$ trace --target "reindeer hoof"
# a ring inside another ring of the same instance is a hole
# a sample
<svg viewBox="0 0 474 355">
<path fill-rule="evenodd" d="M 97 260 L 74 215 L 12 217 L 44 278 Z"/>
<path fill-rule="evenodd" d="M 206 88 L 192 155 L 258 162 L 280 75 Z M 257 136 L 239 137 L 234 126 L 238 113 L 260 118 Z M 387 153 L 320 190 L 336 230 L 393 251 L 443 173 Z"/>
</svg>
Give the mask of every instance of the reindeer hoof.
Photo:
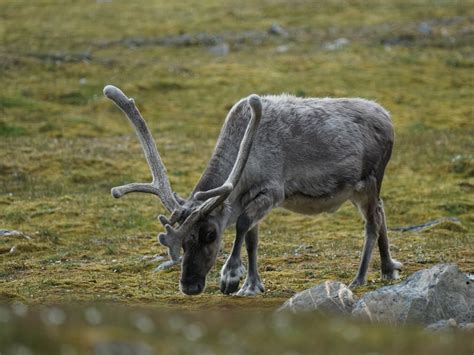
<svg viewBox="0 0 474 355">
<path fill-rule="evenodd" d="M 265 289 L 260 279 L 257 279 L 252 281 L 246 280 L 242 288 L 238 291 L 237 296 L 254 296 L 265 292 Z"/>
<path fill-rule="evenodd" d="M 354 289 L 360 286 L 362 286 L 366 284 L 366 282 L 365 280 L 356 278 L 356 279 L 353 280 L 349 286 L 349 289 Z"/>
<path fill-rule="evenodd" d="M 390 264 L 386 267 L 382 267 L 382 279 L 387 280 L 395 280 L 400 278 L 399 273 L 400 272 L 403 264 L 395 260 L 391 260 Z"/>
<path fill-rule="evenodd" d="M 226 294 L 230 294 L 235 293 L 238 289 L 240 282 L 243 277 L 245 273 L 245 267 L 241 264 L 235 267 L 231 267 L 226 263 L 222 269 L 221 272 L 220 285 L 220 289 L 222 293 Z"/>
</svg>

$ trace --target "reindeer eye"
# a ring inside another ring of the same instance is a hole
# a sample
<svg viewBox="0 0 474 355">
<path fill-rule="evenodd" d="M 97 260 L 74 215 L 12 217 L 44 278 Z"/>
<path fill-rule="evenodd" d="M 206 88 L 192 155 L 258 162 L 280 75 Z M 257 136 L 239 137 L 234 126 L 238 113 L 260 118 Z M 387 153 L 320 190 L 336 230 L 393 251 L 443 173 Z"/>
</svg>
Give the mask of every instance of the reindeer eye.
<svg viewBox="0 0 474 355">
<path fill-rule="evenodd" d="M 199 233 L 199 239 L 200 243 L 205 244 L 209 244 L 216 240 L 217 234 L 214 228 L 213 228 L 209 225 L 204 225 L 200 228 Z"/>
</svg>

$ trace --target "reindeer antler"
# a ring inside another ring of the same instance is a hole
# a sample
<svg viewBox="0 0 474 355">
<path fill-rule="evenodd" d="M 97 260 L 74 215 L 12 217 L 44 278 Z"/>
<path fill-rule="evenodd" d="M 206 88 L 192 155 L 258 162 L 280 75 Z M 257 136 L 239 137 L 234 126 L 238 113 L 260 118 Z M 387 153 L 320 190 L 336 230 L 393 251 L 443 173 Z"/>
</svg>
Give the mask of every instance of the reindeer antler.
<svg viewBox="0 0 474 355">
<path fill-rule="evenodd" d="M 156 145 L 146 124 L 132 98 L 128 98 L 120 89 L 111 85 L 107 85 L 103 91 L 105 96 L 114 102 L 125 114 L 134 127 L 141 144 L 153 178 L 151 183 L 134 183 L 112 188 L 111 193 L 115 198 L 119 198 L 128 193 L 133 192 L 151 193 L 158 196 L 165 207 L 171 214 L 170 220 L 163 216 L 158 217 L 162 224 L 166 226 L 175 224 L 182 214 L 183 210 L 180 203 L 175 196 L 171 188 L 165 167 L 157 150 Z M 171 260 L 163 263 L 157 268 L 161 269 L 166 269 L 179 262 L 179 256 L 180 248 L 173 244 L 173 248 L 169 247 L 169 253 Z"/>
<path fill-rule="evenodd" d="M 241 142 L 236 160 L 230 174 L 224 183 L 219 187 L 203 192 L 199 192 L 194 195 L 197 200 L 204 200 L 204 202 L 191 213 L 177 230 L 171 226 L 172 223 L 165 225 L 166 233 L 160 233 L 159 240 L 163 245 L 168 246 L 171 259 L 175 256 L 179 257 L 179 253 L 182 245 L 183 239 L 190 231 L 192 227 L 201 217 L 210 213 L 225 201 L 239 181 L 248 159 L 253 142 L 260 122 L 262 111 L 262 105 L 259 96 L 255 95 L 251 95 L 247 100 L 252 110 L 252 116 L 249 122 Z M 162 223 L 166 224 L 167 219 L 163 215 L 160 219 Z"/>
<path fill-rule="evenodd" d="M 134 183 L 112 188 L 111 193 L 115 198 L 119 198 L 128 193 L 133 192 L 151 193 L 158 196 L 167 210 L 172 213 L 180 209 L 180 205 L 176 200 L 173 194 L 169 181 L 166 170 L 156 147 L 155 143 L 147 126 L 132 98 L 128 98 L 120 89 L 111 85 L 107 85 L 103 91 L 105 96 L 114 102 L 125 114 L 134 127 L 141 144 L 153 178 L 152 183 Z"/>
</svg>

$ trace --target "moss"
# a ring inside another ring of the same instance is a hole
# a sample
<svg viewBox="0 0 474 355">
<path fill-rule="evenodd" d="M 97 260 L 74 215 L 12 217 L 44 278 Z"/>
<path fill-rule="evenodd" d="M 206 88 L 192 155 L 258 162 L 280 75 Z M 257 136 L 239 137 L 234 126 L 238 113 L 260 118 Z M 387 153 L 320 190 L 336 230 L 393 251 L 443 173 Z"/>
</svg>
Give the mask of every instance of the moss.
<svg viewBox="0 0 474 355">
<path fill-rule="evenodd" d="M 7 137 L 15 137 L 25 135 L 26 131 L 24 128 L 13 125 L 9 125 L 3 122 L 0 122 L 0 136 Z"/>
</svg>

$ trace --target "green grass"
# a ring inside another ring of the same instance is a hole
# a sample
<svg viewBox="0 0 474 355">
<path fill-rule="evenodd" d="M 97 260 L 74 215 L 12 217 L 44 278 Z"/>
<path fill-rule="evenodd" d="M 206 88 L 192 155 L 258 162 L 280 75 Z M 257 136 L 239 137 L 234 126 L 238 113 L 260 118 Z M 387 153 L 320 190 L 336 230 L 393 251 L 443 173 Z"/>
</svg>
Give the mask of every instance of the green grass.
<svg viewBox="0 0 474 355">
<path fill-rule="evenodd" d="M 292 294 L 331 278 L 348 283 L 355 274 L 363 241 L 363 225 L 355 209 L 347 203 L 335 214 L 310 217 L 275 209 L 262 223 L 259 262 L 267 293 L 253 300 L 222 296 L 218 289 L 218 272 L 226 257 L 221 255 L 209 277 L 206 293 L 194 298 L 183 297 L 178 291 L 178 269 L 155 275 L 153 263 L 142 260 L 142 256 L 167 253 L 155 240 L 161 228 L 155 217 L 165 210 L 153 196 L 137 195 L 115 200 L 110 196 L 110 188 L 127 182 L 149 180 L 149 173 L 134 132 L 123 116 L 102 94 L 103 86 L 114 83 L 135 99 L 152 131 L 176 192 L 186 197 L 206 165 L 226 113 L 235 101 L 252 93 L 265 94 L 286 92 L 301 96 L 358 96 L 376 100 L 391 112 L 396 131 L 396 146 L 384 180 L 383 194 L 389 227 L 416 224 L 444 216 L 459 217 L 462 229 L 444 224 L 421 233 L 390 232 L 393 255 L 405 265 L 403 276 L 438 262 L 457 262 L 464 271 L 474 272 L 474 226 L 473 99 L 474 8 L 469 1 L 299 1 L 229 2 L 207 0 L 203 2 L 121 1 L 32 1 L 4 0 L 0 5 L 0 79 L 0 228 L 21 230 L 32 238 L 0 238 L 0 297 L 32 304 L 72 301 L 106 301 L 187 309 L 229 308 L 274 309 Z M 374 255 L 368 286 L 357 290 L 358 294 L 385 284 L 380 278 L 378 255 Z M 230 43 L 230 54 L 219 58 L 209 52 L 209 43 L 218 38 Z M 275 21 L 288 31 L 288 37 L 267 35 L 267 30 Z M 324 44 L 345 37 L 350 44 L 333 51 L 324 49 Z M 192 40 L 186 45 L 168 43 L 187 33 Z M 229 252 L 234 231 L 228 230 L 225 239 L 225 252 Z M 431 34 L 423 34 L 418 30 L 421 22 L 430 23 Z M 15 254 L 8 253 L 13 245 L 18 248 Z M 287 45 L 287 51 L 276 50 Z"/>
</svg>

